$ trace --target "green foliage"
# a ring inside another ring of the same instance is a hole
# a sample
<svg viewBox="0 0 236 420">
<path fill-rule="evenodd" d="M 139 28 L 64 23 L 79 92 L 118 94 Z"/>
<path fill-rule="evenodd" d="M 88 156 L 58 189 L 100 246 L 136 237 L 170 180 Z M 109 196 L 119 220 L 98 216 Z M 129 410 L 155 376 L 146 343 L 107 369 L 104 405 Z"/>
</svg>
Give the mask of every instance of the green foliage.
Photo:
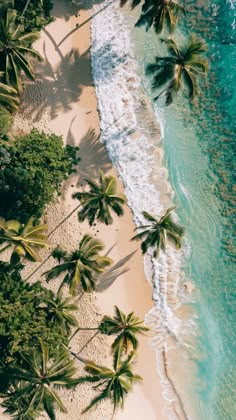
<svg viewBox="0 0 236 420">
<path fill-rule="evenodd" d="M 171 34 L 176 27 L 178 20 L 179 14 L 181 13 L 185 14 L 185 10 L 177 1 L 171 0 L 145 0 L 142 7 L 142 11 L 141 15 L 135 25 L 138 27 L 145 26 L 145 30 L 149 30 L 152 25 L 156 33 L 161 33 L 165 27 Z"/>
<path fill-rule="evenodd" d="M 99 252 L 103 250 L 104 246 L 103 242 L 87 234 L 85 234 L 80 242 L 78 249 L 70 253 L 64 252 L 60 248 L 56 248 L 52 255 L 59 261 L 59 265 L 44 273 L 46 276 L 46 282 L 58 277 L 61 273 L 65 274 L 61 284 L 60 289 L 64 284 L 68 284 L 70 293 L 74 296 L 78 294 L 78 289 L 80 284 L 85 292 L 90 292 L 96 288 L 96 281 L 97 275 L 103 272 L 113 261 L 108 257 L 99 255 Z"/>
<path fill-rule="evenodd" d="M 99 326 L 99 330 L 102 334 L 109 335 L 117 335 L 116 339 L 112 345 L 112 350 L 115 352 L 120 351 L 126 353 L 130 352 L 132 350 L 136 350 L 138 346 L 138 341 L 136 337 L 137 334 L 142 334 L 150 330 L 146 327 L 145 327 L 142 320 L 136 316 L 135 316 L 133 312 L 129 313 L 127 316 L 115 305 L 115 317 L 104 316 Z"/>
<path fill-rule="evenodd" d="M 162 39 L 161 41 L 165 43 L 167 47 L 169 56 L 163 57 L 155 57 L 155 62 L 147 65 L 146 70 L 146 74 L 152 76 L 152 87 L 154 90 L 163 88 L 159 94 L 153 100 L 158 100 L 163 94 L 165 97 L 165 104 L 170 105 L 173 101 L 174 97 L 182 90 L 185 89 L 189 99 L 193 99 L 199 93 L 198 84 L 198 79 L 206 76 L 209 66 L 209 62 L 203 54 L 207 51 L 207 45 L 204 40 L 200 39 L 195 35 L 191 35 L 186 45 L 180 48 L 172 38 L 166 40 Z"/>
<path fill-rule="evenodd" d="M 104 223 L 108 225 L 113 223 L 113 219 L 111 215 L 112 210 L 116 215 L 120 217 L 124 214 L 123 206 L 125 202 L 125 195 L 117 193 L 117 184 L 116 179 L 113 175 L 105 176 L 101 170 L 98 184 L 90 180 L 85 179 L 91 189 L 87 192 L 78 192 L 73 194 L 72 197 L 79 200 L 83 208 L 78 212 L 78 218 L 80 222 L 85 221 L 83 220 L 88 219 L 90 227 L 96 219 L 99 222 Z"/>
<path fill-rule="evenodd" d="M 27 0 L 14 0 L 14 7 L 18 12 L 19 17 L 19 21 L 24 25 L 26 32 L 30 32 L 34 29 L 40 30 L 48 24 L 55 19 L 49 15 L 53 7 L 53 4 L 51 0 L 30 0 L 30 1 L 23 17 L 21 19 L 20 15 L 24 9 L 25 4 Z"/>
<path fill-rule="evenodd" d="M 36 218 L 40 218 L 46 205 L 55 198 L 55 193 L 60 194 L 62 182 L 74 171 L 73 167 L 79 160 L 76 155 L 78 149 L 68 145 L 64 149 L 62 138 L 53 134 L 49 135 L 34 129 L 27 135 L 18 139 L 11 145 L 0 140 L 0 201 L 1 203 L 0 214 L 7 219 L 16 219 L 24 223 L 33 214 Z"/>
<path fill-rule="evenodd" d="M 41 258 L 38 253 L 38 249 L 40 249 L 48 245 L 47 236 L 47 225 L 43 224 L 36 224 L 33 216 L 27 221 L 26 225 L 22 224 L 16 220 L 12 220 L 6 221 L 4 218 L 0 217 L 0 243 L 5 243 L 6 241 L 8 245 L 0 249 L 0 252 L 9 246 L 13 245 L 14 247 L 11 257 L 11 262 L 19 261 L 20 259 L 25 257 L 33 261 L 41 262 Z"/>
<path fill-rule="evenodd" d="M 21 277 L 19 270 L 22 266 L 13 267 L 9 264 L 0 262 L 0 359 L 3 364 L 13 362 L 19 357 L 19 352 L 29 352 L 34 346 L 38 346 L 38 340 L 41 339 L 49 345 L 47 346 L 54 348 L 56 344 L 67 343 L 67 335 L 66 331 L 63 332 L 59 324 L 50 319 L 48 313 L 47 300 L 50 296 L 49 291 L 41 286 L 40 281 L 31 285 L 24 282 Z"/>
<path fill-rule="evenodd" d="M 8 111 L 12 112 L 16 111 L 19 105 L 19 99 L 17 90 L 9 85 L 2 82 L 4 76 L 4 72 L 0 72 L 0 105 L 7 109 Z M 0 131 L 1 133 L 1 128 Z"/>
<path fill-rule="evenodd" d="M 5 394 L 4 401 L 2 405 L 6 408 L 5 412 L 14 415 L 16 419 L 26 420 L 33 419 L 41 413 L 45 411 L 51 420 L 56 420 L 55 411 L 56 405 L 63 413 L 67 413 L 67 410 L 56 391 L 57 388 L 73 389 L 78 383 L 78 379 L 72 377 L 76 372 L 74 361 L 70 359 L 69 354 L 64 350 L 57 348 L 56 353 L 52 356 L 49 348 L 40 339 L 39 346 L 26 353 L 21 352 L 19 362 L 6 367 L 0 368 L 0 379 L 3 383 L 7 376 L 8 382 L 12 385 Z"/>
<path fill-rule="evenodd" d="M 85 370 L 88 374 L 87 376 L 79 378 L 79 383 L 89 382 L 90 383 L 95 383 L 94 389 L 98 390 L 98 394 L 84 410 L 83 414 L 103 400 L 110 399 L 114 408 L 114 413 L 117 408 L 123 408 L 125 398 L 132 389 L 133 385 L 134 384 L 142 380 L 142 378 L 132 372 L 132 364 L 135 354 L 133 351 L 125 360 L 122 359 L 121 354 L 118 352 L 114 354 L 113 361 L 113 369 L 98 365 L 91 361 L 86 361 Z"/>
<path fill-rule="evenodd" d="M 171 213 L 175 208 L 174 206 L 167 209 L 166 213 L 159 220 L 147 212 L 143 211 L 143 215 L 149 223 L 148 225 L 144 225 L 138 226 L 135 230 L 141 229 L 142 231 L 130 239 L 133 240 L 142 240 L 141 247 L 143 255 L 145 254 L 149 248 L 154 248 L 153 256 L 156 257 L 159 255 L 159 251 L 161 250 L 165 251 L 168 242 L 173 243 L 177 250 L 181 248 L 181 240 L 183 236 L 184 232 L 184 228 L 173 221 Z"/>
<path fill-rule="evenodd" d="M 39 33 L 35 31 L 28 33 L 26 33 L 23 26 L 19 26 L 16 20 L 17 14 L 15 10 L 9 9 L 6 14 L 1 17 L 0 22 L 0 68 L 1 72 L 4 72 L 4 82 L 11 85 L 19 91 L 22 89 L 22 71 L 28 79 L 34 80 L 34 71 L 30 59 L 35 58 L 39 60 L 43 60 L 40 54 L 32 48 L 32 43 L 38 39 Z"/>
<path fill-rule="evenodd" d="M 7 109 L 0 106 L 0 133 L 4 135 L 5 134 L 7 134 L 10 130 L 13 123 L 13 118 L 11 114 Z"/>
</svg>

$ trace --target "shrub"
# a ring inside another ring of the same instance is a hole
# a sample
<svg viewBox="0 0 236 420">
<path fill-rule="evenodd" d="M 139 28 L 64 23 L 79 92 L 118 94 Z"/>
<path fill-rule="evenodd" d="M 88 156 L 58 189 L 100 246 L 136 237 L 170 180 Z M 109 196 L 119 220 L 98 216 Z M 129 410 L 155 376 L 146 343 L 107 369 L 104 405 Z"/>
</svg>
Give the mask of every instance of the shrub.
<svg viewBox="0 0 236 420">
<path fill-rule="evenodd" d="M 14 4 L 14 8 L 18 11 L 19 17 L 19 22 L 23 23 L 24 27 L 27 32 L 30 32 L 35 29 L 40 30 L 55 19 L 49 14 L 53 8 L 53 4 L 51 0 L 31 0 L 29 4 L 23 17 L 21 19 L 20 15 L 24 8 L 25 4 L 25 0 L 15 0 Z"/>
<path fill-rule="evenodd" d="M 18 265 L 14 268 L 9 264 L 0 262 L 0 355 L 1 363 L 8 363 L 15 360 L 18 356 L 20 352 L 29 352 L 33 346 L 37 346 L 40 338 L 45 342 L 53 349 L 56 344 L 67 343 L 67 337 L 66 332 L 63 333 L 59 323 L 52 322 L 49 317 L 47 308 L 44 303 L 50 295 L 48 290 L 41 286 L 39 282 L 33 284 L 29 284 L 23 281 L 20 274 L 20 270 L 23 266 Z"/>
<path fill-rule="evenodd" d="M 12 145 L 4 141 L 0 141 L 0 214 L 6 219 L 16 219 L 24 223 L 33 214 L 36 218 L 40 218 L 46 205 L 54 198 L 56 193 L 60 194 L 62 182 L 74 171 L 73 167 L 79 160 L 76 156 L 78 148 L 70 146 L 63 147 L 62 137 L 53 134 L 49 135 L 34 129 L 29 134 L 17 139 Z"/>
<path fill-rule="evenodd" d="M 6 108 L 0 107 L 0 131 L 1 135 L 3 135 L 7 134 L 10 130 L 13 123 L 13 117 L 9 111 Z"/>
</svg>

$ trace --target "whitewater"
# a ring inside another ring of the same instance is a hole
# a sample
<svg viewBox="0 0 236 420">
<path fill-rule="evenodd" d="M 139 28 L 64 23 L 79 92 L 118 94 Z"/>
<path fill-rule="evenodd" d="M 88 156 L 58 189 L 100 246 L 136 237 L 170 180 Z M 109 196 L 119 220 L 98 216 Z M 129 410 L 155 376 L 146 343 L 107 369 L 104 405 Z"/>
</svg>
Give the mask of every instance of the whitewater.
<svg viewBox="0 0 236 420">
<path fill-rule="evenodd" d="M 153 108 L 143 89 L 133 51 L 133 46 L 130 40 L 130 34 L 117 3 L 104 2 L 102 6 L 94 6 L 94 16 L 92 20 L 92 44 L 91 52 L 92 68 L 100 116 L 101 140 L 106 146 L 109 156 L 123 183 L 129 206 L 132 210 L 134 222 L 138 226 L 146 223 L 142 214 L 144 210 L 156 216 L 162 216 L 167 208 L 173 204 L 174 192 L 168 179 L 168 174 L 163 158 L 162 135 L 164 122 L 159 108 L 158 122 Z M 148 280 L 153 286 L 153 297 L 155 305 L 146 316 L 145 321 L 156 333 L 149 344 L 156 351 L 157 359 L 157 370 L 164 388 L 163 394 L 168 402 L 166 413 L 170 418 L 177 419 L 179 413 L 182 417 L 186 417 L 183 404 L 173 383 L 168 380 L 165 363 L 166 351 L 172 349 L 188 350 L 190 346 L 185 338 L 195 332 L 195 322 L 193 317 L 183 321 L 177 313 L 183 303 L 191 300 L 181 267 L 184 257 L 189 251 L 187 242 L 182 253 L 168 246 L 166 253 L 161 252 L 158 259 L 152 258 L 151 252 L 144 258 L 145 272 Z M 99 14 L 95 13 L 104 8 Z"/>
</svg>

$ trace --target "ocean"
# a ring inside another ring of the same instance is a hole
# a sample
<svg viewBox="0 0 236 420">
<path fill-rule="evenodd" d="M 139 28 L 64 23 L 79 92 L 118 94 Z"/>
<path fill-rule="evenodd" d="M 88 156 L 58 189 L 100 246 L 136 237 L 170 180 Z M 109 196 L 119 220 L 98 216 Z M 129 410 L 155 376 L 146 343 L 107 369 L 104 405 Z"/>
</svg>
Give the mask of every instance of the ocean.
<svg viewBox="0 0 236 420">
<path fill-rule="evenodd" d="M 130 12 L 127 7 L 121 11 L 117 2 L 113 2 L 92 19 L 92 67 L 101 120 L 102 140 L 106 145 L 110 157 L 122 180 L 135 223 L 143 224 L 143 209 L 159 217 L 172 202 L 177 206 L 176 218 L 187 229 L 182 253 L 170 248 L 155 261 L 149 254 L 143 259 L 148 279 L 152 281 L 155 306 L 146 317 L 146 322 L 156 330 L 156 335 L 151 344 L 157 355 L 157 371 L 166 385 L 164 393 L 169 403 L 166 413 L 169 418 L 177 419 L 180 412 L 183 417 L 195 420 L 228 420 L 236 418 L 235 392 L 236 388 L 236 334 L 235 330 L 236 306 L 233 264 L 235 260 L 234 228 L 235 224 L 234 142 L 236 114 L 236 2 L 219 0 L 192 1 L 186 0 L 187 14 L 173 35 L 180 44 L 192 31 L 204 38 L 209 46 L 208 55 L 210 62 L 209 76 L 201 84 L 202 93 L 193 105 L 181 94 L 170 107 L 165 107 L 162 101 L 154 104 L 149 80 L 145 75 L 145 67 L 156 55 L 165 53 L 165 49 L 152 30 L 146 33 L 142 28 L 133 28 L 139 11 Z M 163 356 L 172 361 L 168 372 L 163 366 Z M 95 12 L 103 8 L 108 2 L 94 6 Z M 172 378 L 169 383 L 166 376 Z"/>
</svg>

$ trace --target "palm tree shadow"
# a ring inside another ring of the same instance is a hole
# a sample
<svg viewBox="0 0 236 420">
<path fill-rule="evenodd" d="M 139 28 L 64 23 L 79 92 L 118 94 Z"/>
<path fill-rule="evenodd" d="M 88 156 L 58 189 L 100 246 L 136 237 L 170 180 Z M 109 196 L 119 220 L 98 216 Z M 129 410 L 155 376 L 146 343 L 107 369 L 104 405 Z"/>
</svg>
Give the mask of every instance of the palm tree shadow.
<svg viewBox="0 0 236 420">
<path fill-rule="evenodd" d="M 95 4 L 99 4 L 103 3 L 104 0 L 71 0 L 73 1 L 67 0 L 59 0 L 61 1 L 54 2 L 53 15 L 54 17 L 58 18 L 62 18 L 68 21 L 72 15 L 76 15 L 78 14 L 80 10 L 84 10 L 89 9 Z"/>
<path fill-rule="evenodd" d="M 47 108 L 49 108 L 50 116 L 51 119 L 56 118 L 59 112 L 66 112 L 71 110 L 71 102 L 78 102 L 84 86 L 92 86 L 93 82 L 90 76 L 90 53 L 89 49 L 81 55 L 79 56 L 78 50 L 72 49 L 65 57 L 61 56 L 61 60 L 58 66 L 54 69 L 47 58 L 44 44 L 44 49 L 45 61 L 38 68 L 37 83 L 40 84 L 42 91 L 41 97 L 37 97 L 37 101 L 31 101 L 31 94 L 25 95 L 26 103 L 24 107 L 24 112 L 27 117 L 31 119 L 34 114 L 33 122 L 39 121 Z M 28 96 L 30 100 L 26 101 Z"/>
<path fill-rule="evenodd" d="M 104 144 L 99 141 L 99 135 L 96 134 L 94 129 L 89 128 L 86 134 L 82 138 L 78 143 L 72 133 L 71 126 L 68 132 L 67 139 L 66 143 L 73 146 L 79 145 L 79 155 L 81 158 L 77 168 L 77 175 L 79 175 L 77 182 L 77 186 L 83 185 L 85 177 L 93 180 L 97 179 L 99 175 L 99 170 L 102 170 L 105 174 L 112 166 L 110 161 L 106 150 Z"/>
<path fill-rule="evenodd" d="M 124 266 L 132 257 L 137 251 L 135 249 L 135 251 L 129 254 L 125 257 L 121 259 L 114 265 L 104 273 L 98 277 L 96 285 L 96 292 L 102 292 L 110 287 L 115 281 L 115 280 L 123 274 L 129 271 L 129 268 Z"/>
</svg>

